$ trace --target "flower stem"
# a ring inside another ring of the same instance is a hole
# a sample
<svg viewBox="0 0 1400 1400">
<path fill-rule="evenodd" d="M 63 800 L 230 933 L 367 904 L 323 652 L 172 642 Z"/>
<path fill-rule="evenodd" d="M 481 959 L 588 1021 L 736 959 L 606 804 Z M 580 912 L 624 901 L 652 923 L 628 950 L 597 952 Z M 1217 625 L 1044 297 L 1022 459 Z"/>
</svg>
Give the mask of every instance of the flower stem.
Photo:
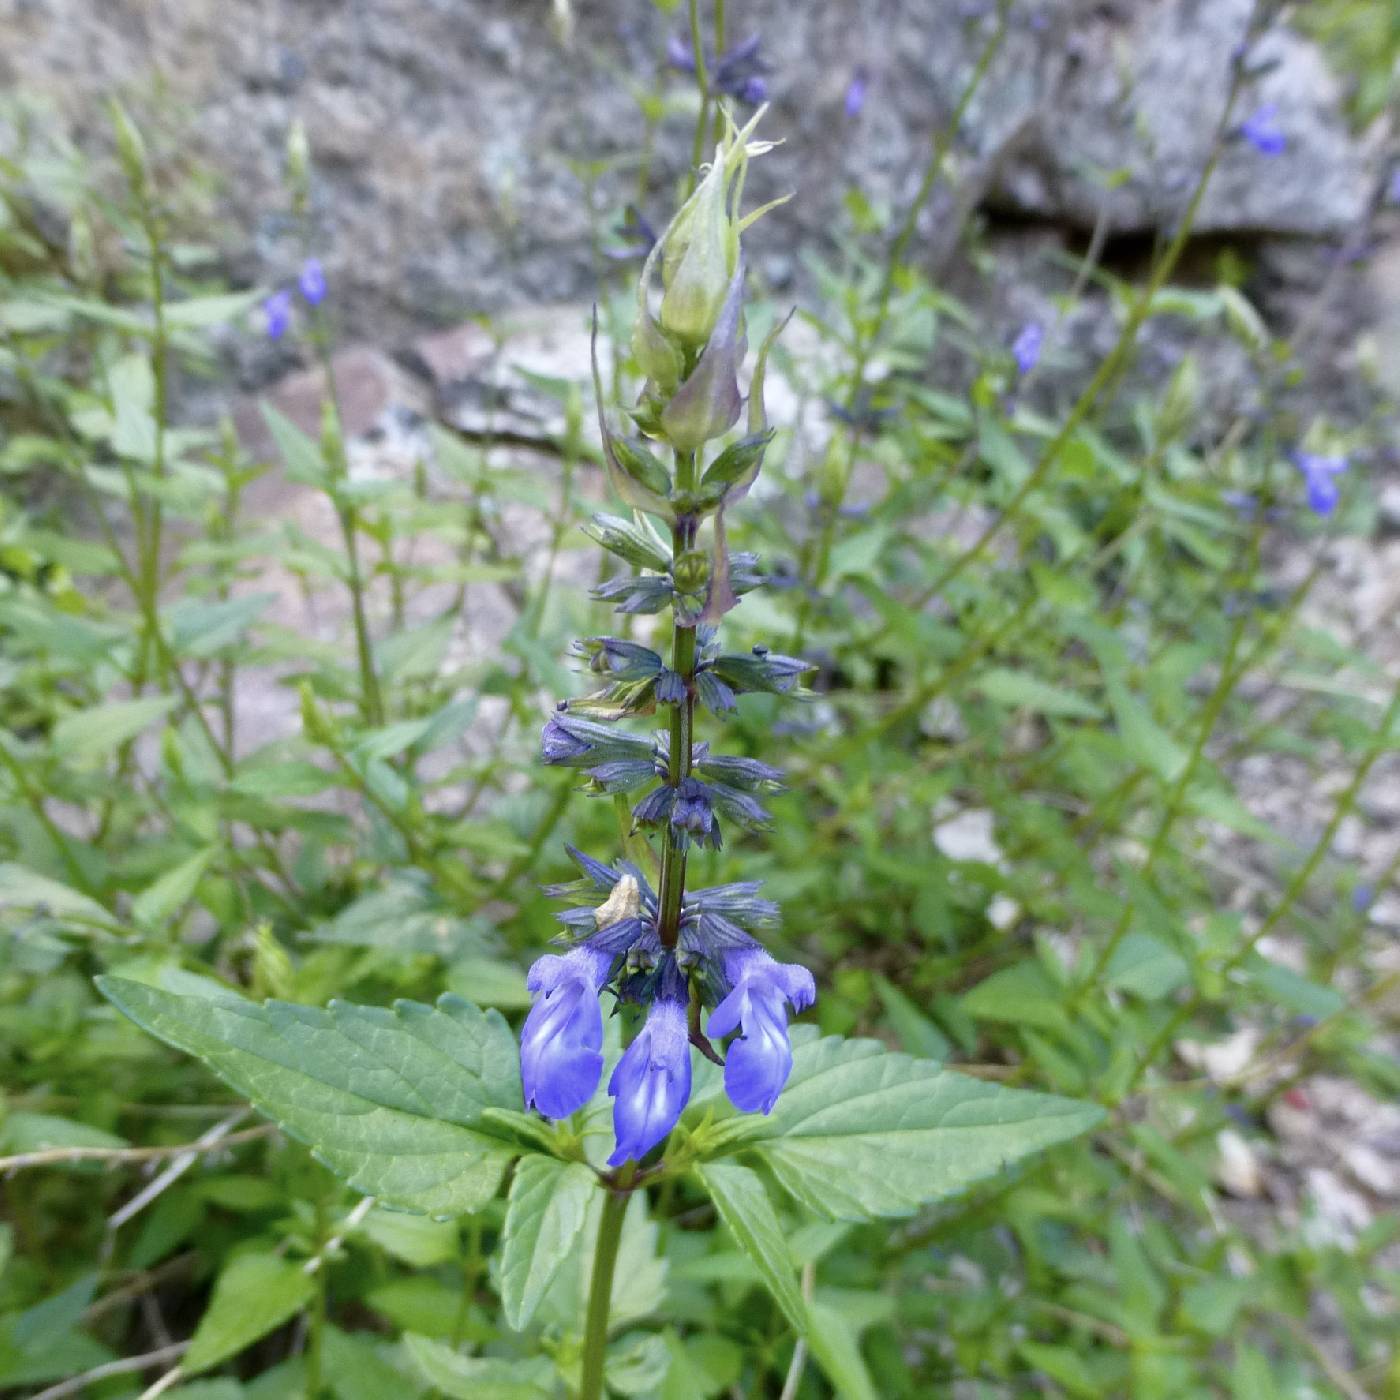
<svg viewBox="0 0 1400 1400">
<path fill-rule="evenodd" d="M 608 1190 L 605 1196 L 595 1247 L 585 1326 L 579 1400 L 601 1400 L 603 1393 L 603 1377 L 612 1287 L 623 1222 L 630 1193 L 628 1184 L 633 1167 L 628 1166 L 626 1182 L 620 1179 L 617 1187 Z"/>
<path fill-rule="evenodd" d="M 673 632 L 671 667 L 685 683 L 685 699 L 672 707 L 668 764 L 668 785 L 676 788 L 689 776 L 692 756 L 694 720 L 694 690 L 696 651 L 696 629 L 677 620 Z M 673 826 L 669 822 L 663 827 L 659 903 L 658 935 L 663 948 L 673 949 L 677 944 L 686 870 L 686 852 Z M 693 544 L 695 523 L 692 518 L 682 517 L 673 528 L 673 558 L 677 558 Z M 678 479 L 682 489 L 687 489 L 694 472 L 693 454 L 688 461 L 678 460 Z"/>
</svg>

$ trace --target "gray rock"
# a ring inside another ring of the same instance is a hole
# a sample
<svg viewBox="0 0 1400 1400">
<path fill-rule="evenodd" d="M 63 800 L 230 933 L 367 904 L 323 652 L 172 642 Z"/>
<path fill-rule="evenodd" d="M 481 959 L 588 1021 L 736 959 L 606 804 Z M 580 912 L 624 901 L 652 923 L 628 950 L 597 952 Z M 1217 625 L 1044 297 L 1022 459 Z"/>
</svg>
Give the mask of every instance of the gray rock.
<svg viewBox="0 0 1400 1400">
<path fill-rule="evenodd" d="M 1226 104 L 1233 54 L 1245 37 L 1253 0 L 1170 0 L 1119 2 L 1066 33 L 1071 58 L 1062 81 L 1000 177 L 998 198 L 1018 211 L 1091 226 L 1103 211 L 1113 232 L 1149 231 L 1173 226 L 1190 198 Z M 1374 181 L 1362 150 L 1346 129 L 1338 86 L 1315 45 L 1287 29 L 1275 28 L 1253 45 L 1248 62 L 1259 75 L 1246 81 L 1235 110 L 1237 122 L 1268 106 L 1277 109 L 1273 124 L 1287 143 L 1281 154 L 1265 155 L 1236 133 L 1230 137 L 1196 219 L 1198 230 L 1338 236 L 1352 229 L 1365 213 Z"/>
<path fill-rule="evenodd" d="M 594 295 L 599 263 L 593 252 L 635 193 L 643 124 L 631 89 L 662 81 L 667 98 L 644 205 L 654 221 L 663 219 L 689 155 L 696 97 L 681 75 L 661 71 L 668 22 L 641 0 L 602 0 L 578 7 L 573 43 L 561 47 L 544 0 L 387 0 L 332 6 L 265 0 L 0 0 L 0 79 L 45 92 L 83 146 L 106 144 L 100 99 L 118 89 L 167 133 L 155 149 L 188 146 L 222 177 L 227 250 L 250 283 L 291 277 L 306 248 L 290 222 L 282 182 L 284 139 L 294 118 L 305 122 L 316 167 L 312 239 L 327 265 L 335 308 L 349 332 L 381 344 L 507 307 Z M 935 252 L 956 237 L 966 205 L 995 189 L 998 202 L 1026 214 L 1083 225 L 1096 219 L 1101 195 L 1087 170 L 1127 168 L 1133 177 L 1112 196 L 1115 228 L 1154 228 L 1170 222 L 1207 142 L 1243 0 L 1137 0 L 1108 7 L 1086 0 L 1044 0 L 1014 7 L 1010 33 L 967 116 L 952 154 L 961 196 L 934 199 L 919 234 Z M 900 209 L 916 189 L 934 132 L 952 111 L 989 33 L 992 5 L 966 0 L 748 0 L 729 6 L 734 37 L 761 30 L 774 66 L 768 131 L 787 143 L 753 170 L 755 200 L 796 189 L 798 197 L 754 231 L 755 267 L 784 284 L 793 277 L 791 248 L 828 245 L 852 181 L 874 201 Z M 1204 227 L 1332 234 L 1357 213 L 1362 160 L 1339 118 L 1335 91 L 1314 48 L 1285 34 L 1263 47 L 1282 61 L 1259 85 L 1258 100 L 1276 100 L 1291 149 L 1272 161 L 1243 146 L 1231 150 L 1206 203 Z M 858 67 L 869 73 L 869 99 L 854 121 L 843 114 L 844 88 Z M 1120 48 L 1134 77 L 1127 102 L 1118 76 Z"/>
</svg>

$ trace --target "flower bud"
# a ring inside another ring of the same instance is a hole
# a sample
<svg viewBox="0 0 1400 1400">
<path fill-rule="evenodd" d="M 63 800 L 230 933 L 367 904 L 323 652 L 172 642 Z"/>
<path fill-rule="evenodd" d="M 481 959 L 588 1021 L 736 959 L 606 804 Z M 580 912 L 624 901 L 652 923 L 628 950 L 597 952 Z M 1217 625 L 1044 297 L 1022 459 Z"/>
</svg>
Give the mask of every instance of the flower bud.
<svg viewBox="0 0 1400 1400">
<path fill-rule="evenodd" d="M 731 177 L 721 147 L 710 170 L 678 214 L 661 243 L 663 295 L 660 311 L 660 328 L 693 347 L 707 342 L 726 299 L 738 252 L 738 231 L 729 215 L 727 195 Z"/>
</svg>

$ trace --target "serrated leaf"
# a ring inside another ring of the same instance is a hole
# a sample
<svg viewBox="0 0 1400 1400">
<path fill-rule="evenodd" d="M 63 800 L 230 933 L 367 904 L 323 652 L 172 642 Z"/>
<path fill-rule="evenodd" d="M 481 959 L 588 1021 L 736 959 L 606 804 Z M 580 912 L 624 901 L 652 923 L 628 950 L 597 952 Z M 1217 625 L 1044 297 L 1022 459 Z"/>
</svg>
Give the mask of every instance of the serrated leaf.
<svg viewBox="0 0 1400 1400">
<path fill-rule="evenodd" d="M 153 696 L 124 701 L 117 701 L 64 716 L 53 728 L 51 740 L 54 751 L 65 760 L 94 758 L 108 754 L 170 712 L 178 702 L 174 696 Z"/>
<path fill-rule="evenodd" d="M 799 1335 L 806 1333 L 808 1326 L 807 1308 L 799 1289 L 790 1247 L 761 1178 L 750 1169 L 734 1163 L 712 1162 L 699 1164 L 696 1172 L 734 1240 L 757 1269 L 770 1294 Z"/>
<path fill-rule="evenodd" d="M 544 1400 L 553 1394 L 554 1366 L 543 1358 L 521 1361 L 466 1356 L 440 1341 L 410 1333 L 403 1338 L 406 1350 L 425 1378 L 450 1400 Z"/>
<path fill-rule="evenodd" d="M 521 1151 L 481 1117 L 487 1107 L 515 1108 L 522 1101 L 515 1039 L 501 1016 L 449 995 L 433 1006 L 399 1001 L 392 1010 L 334 1002 L 322 1009 L 271 1001 L 264 1003 L 176 995 L 110 975 L 97 979 L 100 990 L 135 1022 L 163 1040 L 199 1058 L 354 1187 L 400 1208 L 445 1216 L 474 1212 L 495 1194 L 508 1162 Z"/>
<path fill-rule="evenodd" d="M 236 1354 L 288 1320 L 308 1302 L 315 1286 L 312 1279 L 299 1263 L 268 1254 L 243 1253 L 234 1257 L 220 1274 L 211 1299 L 181 1364 L 186 1373 L 202 1371 Z"/>
<path fill-rule="evenodd" d="M 555 1278 L 574 1251 L 587 1222 L 590 1203 L 600 1190 L 596 1175 L 581 1163 L 566 1163 L 543 1156 L 528 1156 L 519 1163 L 511 1186 L 501 1244 L 499 1291 L 506 1324 L 516 1332 L 526 1327 Z"/>
<path fill-rule="evenodd" d="M 1079 1135 L 1094 1126 L 1104 1115 L 1096 1105 L 1014 1089 L 956 1074 L 936 1064 L 889 1051 L 876 1041 L 832 1038 L 795 1040 L 793 1073 L 772 1114 L 729 1119 L 716 1139 L 714 1152 L 753 1151 L 795 1199 L 824 1217 L 854 1220 L 910 1214 L 920 1206 L 945 1197 L 995 1173 L 1017 1159 Z"/>
</svg>

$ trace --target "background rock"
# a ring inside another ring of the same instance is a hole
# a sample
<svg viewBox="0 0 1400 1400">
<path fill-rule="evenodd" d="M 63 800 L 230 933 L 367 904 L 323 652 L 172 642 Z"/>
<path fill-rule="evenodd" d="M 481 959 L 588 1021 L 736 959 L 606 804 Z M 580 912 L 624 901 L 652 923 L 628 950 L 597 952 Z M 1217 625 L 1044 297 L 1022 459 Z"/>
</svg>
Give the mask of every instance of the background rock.
<svg viewBox="0 0 1400 1400">
<path fill-rule="evenodd" d="M 288 216 L 282 173 L 285 136 L 294 118 L 305 122 L 316 166 L 313 235 L 352 333 L 397 341 L 425 325 L 450 326 L 482 311 L 580 296 L 596 285 L 595 239 L 603 240 L 636 190 L 642 123 L 633 92 L 661 83 L 668 95 L 645 210 L 658 221 L 671 201 L 671 181 L 688 163 L 695 99 L 683 75 L 661 71 L 668 22 L 641 0 L 601 0 L 578 7 L 574 38 L 566 49 L 551 30 L 549 0 L 298 0 L 107 0 L 0 0 L 0 77 L 49 95 L 82 146 L 106 145 L 100 99 L 114 91 L 161 113 L 223 180 L 226 249 L 247 282 L 272 282 L 290 275 L 305 252 Z M 1081 227 L 1094 223 L 1105 197 L 1096 172 L 1126 171 L 1110 200 L 1111 227 L 1122 232 L 1169 226 L 1187 194 L 1223 100 L 1227 62 L 1249 0 L 1042 0 L 1014 7 L 1010 31 L 954 146 L 961 188 L 1018 214 Z M 773 63 L 771 132 L 786 137 L 784 152 L 754 169 L 753 195 L 766 199 L 800 183 L 799 198 L 771 217 L 762 271 L 778 284 L 794 275 L 794 261 L 772 249 L 828 246 L 850 181 L 878 202 L 907 201 L 927 159 L 929 136 L 950 114 L 991 29 L 993 4 L 969 0 L 744 0 L 731 22 L 736 39 L 758 29 Z M 1228 150 L 1201 216 L 1204 229 L 1338 234 L 1361 214 L 1367 182 L 1362 153 L 1345 132 L 1334 85 L 1312 45 L 1285 32 L 1266 38 L 1259 53 L 1278 62 L 1241 104 L 1276 101 L 1289 150 L 1271 159 L 1238 142 Z M 958 210 L 934 200 L 922 234 L 934 250 L 958 233 Z M 844 116 L 844 90 L 856 70 L 869 74 L 869 98 L 858 118 Z M 591 216 L 583 166 L 597 176 Z"/>
</svg>

